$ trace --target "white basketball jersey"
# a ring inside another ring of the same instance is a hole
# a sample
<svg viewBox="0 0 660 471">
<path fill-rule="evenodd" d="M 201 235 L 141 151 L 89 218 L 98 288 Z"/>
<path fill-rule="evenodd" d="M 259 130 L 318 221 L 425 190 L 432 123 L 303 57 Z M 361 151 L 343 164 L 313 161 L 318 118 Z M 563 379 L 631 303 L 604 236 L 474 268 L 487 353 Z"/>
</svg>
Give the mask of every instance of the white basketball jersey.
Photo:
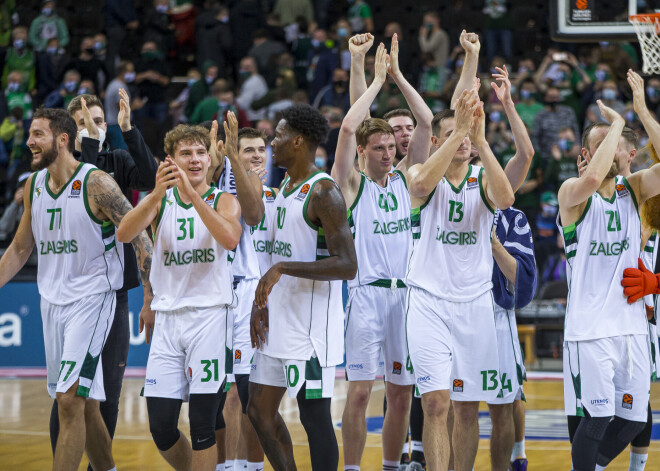
<svg viewBox="0 0 660 471">
<path fill-rule="evenodd" d="M 483 188 L 483 168 L 470 166 L 464 179 L 457 189 L 444 177 L 440 182 L 423 205 L 412 210 L 411 222 L 413 237 L 413 247 L 411 251 L 406 284 L 424 289 L 436 296 L 454 302 L 468 302 L 478 297 L 492 288 L 493 261 L 491 243 L 491 234 L 495 212 L 488 204 Z"/>
<path fill-rule="evenodd" d="M 264 186 L 262 197 L 264 203 L 265 211 L 261 221 L 259 224 L 250 228 L 252 232 L 252 239 L 259 263 L 260 272 L 262 277 L 271 266 L 270 259 L 270 232 L 269 230 L 275 205 L 276 193 L 271 187 Z"/>
<path fill-rule="evenodd" d="M 269 297 L 269 329 L 267 342 L 262 353 L 276 358 L 302 360 L 309 360 L 315 353 L 322 367 L 337 365 L 343 361 L 343 314 L 341 281 L 319 281 L 283 275 L 275 285 Z M 289 192 L 285 191 L 290 178 L 286 178 L 276 199 L 272 222 L 271 261 L 273 265 L 279 262 L 313 262 L 328 256 L 323 228 L 313 224 L 307 217 L 307 206 L 315 184 L 322 179 L 332 180 L 327 174 L 319 171 Z"/>
<path fill-rule="evenodd" d="M 180 199 L 177 188 L 166 190 L 166 195 L 162 200 L 154 240 L 153 259 L 150 280 L 154 294 L 151 306 L 154 311 L 170 311 L 188 307 L 200 308 L 231 304 L 233 299 L 231 264 L 233 252 L 223 248 L 213 237 L 192 204 L 184 204 Z M 202 197 L 207 204 L 216 209 L 221 191 L 211 187 Z"/>
<path fill-rule="evenodd" d="M 259 263 L 252 239 L 252 232 L 241 215 L 242 234 L 238 245 L 236 249 L 236 255 L 232 267 L 233 274 L 238 277 L 242 277 L 246 280 L 257 279 L 260 277 Z M 237 194 L 234 174 L 229 159 L 225 156 L 225 164 L 218 182 L 218 189 L 236 196 Z"/>
<path fill-rule="evenodd" d="M 410 227 L 410 199 L 405 179 L 401 172 L 395 171 L 388 175 L 385 187 L 382 187 L 362 173 L 358 193 L 348 213 L 349 223 L 353 233 L 358 263 L 357 277 L 348 281 L 348 286 L 352 288 L 379 280 L 392 279 L 404 279 L 406 266 L 412 241 Z"/>
<path fill-rule="evenodd" d="M 32 229 L 38 255 L 38 288 L 41 296 L 51 304 L 67 305 L 91 295 L 119 289 L 123 286 L 123 245 L 116 242 L 114 224 L 110 221 L 102 222 L 91 212 L 87 199 L 87 186 L 89 174 L 98 170 L 94 165 L 81 163 L 70 179 L 56 195 L 48 186 L 50 177 L 47 168 L 33 174 L 30 192 Z"/>
<path fill-rule="evenodd" d="M 634 334 L 647 334 L 646 319 L 643 300 L 629 305 L 621 284 L 624 268 L 637 267 L 641 243 L 641 225 L 635 197 L 625 178 L 617 175 L 615 192 L 609 201 L 596 192 L 588 199 L 584 212 L 578 221 L 565 227 L 559 226 L 563 233 L 569 291 L 567 302 L 564 337 L 566 341 L 579 341 Z"/>
</svg>

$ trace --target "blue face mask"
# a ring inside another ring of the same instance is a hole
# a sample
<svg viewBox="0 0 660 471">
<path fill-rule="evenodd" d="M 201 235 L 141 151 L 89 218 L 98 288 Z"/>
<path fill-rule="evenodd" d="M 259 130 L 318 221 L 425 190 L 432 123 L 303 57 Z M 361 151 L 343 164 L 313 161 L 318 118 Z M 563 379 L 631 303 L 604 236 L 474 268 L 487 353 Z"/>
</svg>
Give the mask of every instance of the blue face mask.
<svg viewBox="0 0 660 471">
<path fill-rule="evenodd" d="M 557 144 L 559 149 L 563 152 L 567 152 L 573 147 L 574 143 L 573 141 L 567 139 L 561 138 L 563 139 L 559 139 Z"/>
<path fill-rule="evenodd" d="M 76 90 L 78 83 L 74 81 L 64 82 L 64 87 L 67 92 L 72 93 Z"/>
<path fill-rule="evenodd" d="M 338 37 L 343 38 L 347 37 L 348 36 L 348 32 L 347 28 L 343 28 L 343 27 L 337 29 L 337 33 Z"/>
<path fill-rule="evenodd" d="M 19 49 L 19 50 L 24 48 L 25 44 L 25 40 L 22 39 L 18 39 L 13 42 L 13 44 L 14 48 Z"/>
<path fill-rule="evenodd" d="M 197 80 L 193 78 L 189 78 L 191 79 L 188 79 L 187 83 L 188 87 L 191 87 L 196 81 L 197 83 Z"/>
<path fill-rule="evenodd" d="M 604 100 L 616 100 L 617 96 L 617 92 L 615 90 L 611 89 L 604 89 L 602 92 L 602 96 Z"/>
<path fill-rule="evenodd" d="M 320 43 L 320 41 L 316 39 L 312 39 L 311 42 L 313 47 L 315 48 L 319 47 Z"/>
<path fill-rule="evenodd" d="M 632 123 L 633 122 L 635 117 L 635 113 L 631 110 L 630 110 L 624 113 L 625 120 L 630 123 Z"/>
<path fill-rule="evenodd" d="M 15 82 L 11 82 L 13 83 L 9 83 L 7 87 L 8 92 L 13 93 L 18 92 L 18 91 L 20 88 L 20 84 Z"/>
<path fill-rule="evenodd" d="M 499 111 L 492 111 L 489 115 L 489 120 L 493 122 L 500 122 L 501 120 L 501 112 Z"/>
<path fill-rule="evenodd" d="M 156 8 L 156 10 L 160 13 L 166 13 L 168 9 L 168 6 L 166 5 L 158 5 Z"/>
<path fill-rule="evenodd" d="M 597 80 L 602 82 L 603 81 L 607 80 L 609 78 L 609 74 L 604 70 L 600 69 L 595 72 L 595 76 L 597 79 Z"/>
<path fill-rule="evenodd" d="M 529 90 L 521 90 L 520 93 L 521 98 L 524 100 L 526 100 L 530 98 L 532 94 Z"/>
<path fill-rule="evenodd" d="M 460 59 L 456 61 L 456 67 L 462 67 L 464 63 L 464 60 Z"/>
<path fill-rule="evenodd" d="M 57 53 L 58 49 L 57 47 L 48 47 L 47 49 L 46 47 L 46 52 L 49 54 L 53 55 Z"/>
<path fill-rule="evenodd" d="M 325 168 L 326 164 L 326 158 L 322 156 L 316 156 L 315 159 L 315 166 L 320 169 L 321 169 Z"/>
<path fill-rule="evenodd" d="M 41 11 L 43 15 L 48 17 L 49 16 L 53 13 L 53 10 L 50 8 L 43 8 Z"/>
<path fill-rule="evenodd" d="M 646 86 L 646 91 L 647 95 L 651 98 L 655 98 L 659 96 L 660 95 L 660 91 L 654 87 L 648 86 L 647 88 Z"/>
</svg>

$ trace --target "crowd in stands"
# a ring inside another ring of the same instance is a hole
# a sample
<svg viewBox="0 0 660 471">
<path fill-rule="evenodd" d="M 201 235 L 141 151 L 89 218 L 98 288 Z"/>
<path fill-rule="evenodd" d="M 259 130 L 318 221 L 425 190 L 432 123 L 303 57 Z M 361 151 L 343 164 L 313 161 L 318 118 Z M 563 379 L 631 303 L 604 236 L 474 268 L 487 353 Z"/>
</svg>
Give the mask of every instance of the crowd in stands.
<svg viewBox="0 0 660 471">
<path fill-rule="evenodd" d="M 508 66 L 516 107 L 532 137 L 536 153 L 526 181 L 517 192 L 515 206 L 526 213 L 534 233 L 541 282 L 565 279 L 566 270 L 556 226 L 557 190 L 564 180 L 577 175 L 576 159 L 581 150 L 581 131 L 590 123 L 603 120 L 595 103 L 598 98 L 624 116 L 628 126 L 638 132 L 641 148 L 648 140 L 632 106 L 632 94 L 625 80 L 627 69 L 641 70 L 641 59 L 637 45 L 622 43 L 553 44 L 548 48 L 530 44 L 528 54 L 514 54 L 514 1 L 488 0 L 458 1 L 438 12 L 423 8 L 416 12 L 416 24 L 380 21 L 373 0 L 177 0 L 106 0 L 103 6 L 85 5 L 69 0 L 4 0 L 0 6 L 0 69 L 2 73 L 0 107 L 0 215 L 0 248 L 8 245 L 21 212 L 22 187 L 31 157 L 25 144 L 33 111 L 40 106 L 65 108 L 74 96 L 84 93 L 96 94 L 103 100 L 108 127 L 105 146 L 126 148 L 117 120 L 121 89 L 128 91 L 135 126 L 139 129 L 155 155 L 164 159 L 163 134 L 180 122 L 198 123 L 223 118 L 228 111 L 236 113 L 240 126 L 255 126 L 272 138 L 280 111 L 295 103 L 308 103 L 321 109 L 332 127 L 328 142 L 318 150 L 317 166 L 331 169 L 340 124 L 349 107 L 350 55 L 347 42 L 353 34 L 370 31 L 389 48 L 392 36 L 398 34 L 400 67 L 434 112 L 447 108 L 465 57 L 458 41 L 459 16 L 469 7 L 481 18 L 475 30 L 482 36 L 481 96 L 488 114 L 487 139 L 503 165 L 515 154 L 515 144 L 503 109 L 490 85 L 495 67 Z M 407 106 L 395 83 L 389 78 L 370 111 L 378 118 L 393 109 Z M 646 100 L 652 110 L 660 111 L 660 78 L 652 77 L 646 81 Z M 641 151 L 633 163 L 633 170 L 648 166 L 649 153 Z M 269 164 L 268 184 L 277 185 L 283 174 Z M 374 47 L 365 65 L 368 83 L 374 75 Z"/>
</svg>

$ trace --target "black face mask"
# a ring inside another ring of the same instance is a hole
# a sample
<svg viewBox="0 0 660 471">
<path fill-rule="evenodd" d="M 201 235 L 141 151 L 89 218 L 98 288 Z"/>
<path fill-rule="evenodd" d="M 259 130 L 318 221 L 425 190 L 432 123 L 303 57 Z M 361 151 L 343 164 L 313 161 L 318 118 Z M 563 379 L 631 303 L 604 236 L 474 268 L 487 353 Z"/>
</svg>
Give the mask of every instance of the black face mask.
<svg viewBox="0 0 660 471">
<path fill-rule="evenodd" d="M 93 47 L 91 48 L 86 48 L 84 51 L 88 54 L 93 55 L 95 53 L 95 49 Z"/>
<path fill-rule="evenodd" d="M 556 109 L 559 104 L 559 102 L 557 101 L 551 100 L 553 101 L 547 100 L 545 100 L 545 104 L 550 107 L 553 111 L 556 110 Z"/>
<path fill-rule="evenodd" d="M 340 81 L 335 81 L 333 82 L 335 87 L 340 88 L 344 88 L 346 87 L 348 82 L 344 80 L 338 80 Z"/>
</svg>

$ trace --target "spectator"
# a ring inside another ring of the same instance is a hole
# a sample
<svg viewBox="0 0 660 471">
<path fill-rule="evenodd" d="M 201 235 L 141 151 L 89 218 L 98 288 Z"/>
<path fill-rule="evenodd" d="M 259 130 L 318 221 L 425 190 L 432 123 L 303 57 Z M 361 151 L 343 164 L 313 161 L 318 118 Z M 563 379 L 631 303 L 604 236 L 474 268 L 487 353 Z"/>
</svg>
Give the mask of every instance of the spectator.
<svg viewBox="0 0 660 471">
<path fill-rule="evenodd" d="M 101 33 L 98 33 L 93 37 L 94 41 L 94 53 L 96 58 L 104 64 L 107 75 L 108 78 L 113 76 L 113 72 L 117 64 L 111 61 L 108 55 L 108 51 L 107 38 L 105 34 Z"/>
<path fill-rule="evenodd" d="M 596 98 L 601 98 L 604 104 L 623 116 L 626 110 L 626 106 L 619 98 L 620 93 L 615 82 L 611 80 L 607 80 L 602 85 L 600 92 L 596 94 Z M 596 103 L 592 103 L 587 109 L 585 117 L 584 128 L 597 121 L 604 122 L 608 122 L 603 117 Z"/>
<path fill-rule="evenodd" d="M 24 195 L 24 189 L 25 183 L 31 174 L 30 172 L 26 172 L 19 175 L 17 182 L 17 187 L 12 201 L 6 208 L 0 219 L 0 247 L 5 248 L 10 244 L 19 225 L 24 209 L 23 199 Z"/>
<path fill-rule="evenodd" d="M 399 62 L 400 70 L 405 71 L 404 73 L 411 83 L 415 83 L 417 76 L 415 67 L 412 67 L 412 51 L 408 42 L 403 35 L 401 25 L 397 22 L 389 22 L 385 28 L 384 35 L 386 39 L 384 42 L 388 51 L 391 50 L 392 37 L 396 34 L 397 36 L 399 47 Z"/>
<path fill-rule="evenodd" d="M 276 119 L 281 111 L 293 105 L 293 98 L 297 88 L 293 71 L 284 69 L 279 71 L 276 81 L 275 87 L 271 89 L 262 97 L 252 102 L 252 106 L 257 109 L 262 108 L 267 108 L 267 117 L 270 121 Z"/>
<path fill-rule="evenodd" d="M 66 109 L 71 100 L 76 96 L 81 81 L 81 77 L 78 71 L 74 70 L 67 70 L 64 75 L 62 82 L 58 90 L 51 92 L 46 98 L 43 105 L 48 108 L 62 108 Z"/>
<path fill-rule="evenodd" d="M 312 42 L 312 47 L 309 57 L 309 66 L 307 71 L 308 91 L 310 97 L 316 97 L 321 89 L 332 82 L 333 72 L 338 66 L 338 56 L 337 51 L 328 47 L 326 43 L 328 39 L 326 31 L 319 28 L 314 31 Z"/>
<path fill-rule="evenodd" d="M 433 55 L 436 69 L 443 68 L 447 60 L 449 53 L 449 45 L 450 43 L 448 34 L 440 26 L 440 20 L 437 12 L 428 12 L 424 14 L 423 23 L 419 31 L 419 46 L 422 53 L 429 53 Z M 438 87 L 437 92 L 441 91 Z"/>
<path fill-rule="evenodd" d="M 104 63 L 95 57 L 94 40 L 93 36 L 87 36 L 82 39 L 80 46 L 80 52 L 77 58 L 74 58 L 65 65 L 65 70 L 74 69 L 79 72 L 82 80 L 92 80 L 95 90 L 104 90 L 107 78 L 107 72 Z"/>
<path fill-rule="evenodd" d="M 174 25 L 170 22 L 170 18 L 168 12 L 168 0 L 153 0 L 153 8 L 149 9 L 146 15 L 144 23 L 144 29 L 143 42 L 153 41 L 159 49 L 166 57 L 174 44 Z"/>
<path fill-rule="evenodd" d="M 531 58 L 524 58 L 519 60 L 518 65 L 518 70 L 516 76 L 511 80 L 512 86 L 512 90 L 520 90 L 522 86 L 522 83 L 530 79 L 533 80 L 535 71 L 536 71 L 536 66 L 534 62 Z"/>
<path fill-rule="evenodd" d="M 492 60 L 498 54 L 504 55 L 507 60 L 513 58 L 512 47 L 512 33 L 513 23 L 508 11 L 506 0 L 485 0 L 485 5 L 483 9 L 484 16 L 485 35 L 488 60 Z"/>
<path fill-rule="evenodd" d="M 351 55 L 349 49 L 349 40 L 352 35 L 352 31 L 350 27 L 350 23 L 345 19 L 341 18 L 335 25 L 333 29 L 338 47 L 339 60 L 341 68 L 348 71 L 350 70 Z"/>
<path fill-rule="evenodd" d="M 45 51 L 37 54 L 37 95 L 42 102 L 48 94 L 57 89 L 59 84 L 57 78 L 63 75 L 65 65 L 68 61 L 64 53 L 63 49 L 59 47 L 59 43 L 57 38 L 51 38 L 48 43 Z"/>
<path fill-rule="evenodd" d="M 17 106 L 10 109 L 10 115 L 0 124 L 0 136 L 4 153 L 4 156 L 9 155 L 8 160 L 4 166 L 8 166 L 7 175 L 7 180 L 10 180 L 16 171 L 24 163 L 25 159 L 24 145 L 27 137 L 25 131 L 25 126 L 23 108 Z"/>
<path fill-rule="evenodd" d="M 104 23 L 108 42 L 107 57 L 107 63 L 114 65 L 120 55 L 121 50 L 124 57 L 128 57 L 132 54 L 126 54 L 124 43 L 127 33 L 131 33 L 138 29 L 139 25 L 134 5 L 134 0 L 106 0 L 104 8 Z M 114 74 L 114 70 L 108 70 L 108 74 Z"/>
<path fill-rule="evenodd" d="M 521 83 L 519 93 L 520 101 L 515 105 L 516 110 L 525 124 L 530 129 L 532 129 L 534 124 L 534 120 L 537 114 L 544 109 L 543 105 L 536 101 L 537 89 L 534 82 L 530 77 Z M 519 207 L 517 203 L 515 207 Z"/>
<path fill-rule="evenodd" d="M 88 79 L 81 80 L 81 81 L 77 91 L 77 95 L 89 94 L 94 95 L 96 94 L 96 89 L 95 89 L 93 81 L 92 81 Z"/>
<path fill-rule="evenodd" d="M 111 149 L 127 149 L 127 146 L 123 139 L 121 129 L 118 120 L 121 99 L 120 90 L 124 90 L 128 96 L 129 102 L 131 96 L 129 86 L 135 82 L 136 75 L 135 68 L 132 62 L 128 61 L 120 61 L 117 70 L 117 75 L 109 84 L 105 92 L 105 96 L 104 100 L 107 126 L 107 135 L 106 139 Z"/>
<path fill-rule="evenodd" d="M 0 64 L 4 63 L 6 49 L 9 45 L 11 40 L 11 31 L 12 23 L 18 23 L 18 14 L 16 13 L 15 0 L 6 0 L 0 3 Z"/>
<path fill-rule="evenodd" d="M 540 198 L 540 211 L 536 223 L 535 254 L 537 262 L 537 266 L 541 272 L 540 283 L 565 279 L 565 260 L 561 256 L 561 237 L 556 223 L 558 211 L 558 201 L 555 193 L 551 191 L 545 191 Z"/>
<path fill-rule="evenodd" d="M 437 65 L 434 54 L 426 53 L 422 55 L 422 65 L 418 91 L 434 114 L 446 108 L 445 104 L 441 98 L 442 96 L 441 91 L 444 85 L 446 69 Z"/>
<path fill-rule="evenodd" d="M 27 90 L 31 91 L 35 88 L 36 78 L 36 57 L 33 51 L 28 47 L 28 29 L 22 26 L 17 26 L 12 31 L 12 46 L 8 50 L 5 61 L 2 78 L 2 82 L 3 90 L 7 86 L 9 72 L 17 71 L 23 74 L 23 83 L 27 85 Z"/>
<path fill-rule="evenodd" d="M 263 15 L 260 2 L 259 0 L 241 0 L 236 2 L 230 10 L 230 24 L 232 31 L 232 36 L 234 43 L 234 61 L 237 62 L 247 55 L 252 43 L 254 31 L 263 27 Z"/>
<path fill-rule="evenodd" d="M 55 11 L 55 1 L 47 1 L 43 3 L 40 15 L 35 18 L 30 25 L 29 36 L 30 43 L 36 52 L 41 52 L 45 50 L 50 39 L 57 38 L 59 42 L 60 47 L 65 48 L 69 42 L 69 32 L 65 21 Z"/>
<path fill-rule="evenodd" d="M 161 52 L 157 48 L 156 42 L 148 41 L 143 44 L 142 49 L 141 58 L 135 65 L 136 76 L 135 80 L 139 94 L 142 99 L 145 103 L 141 108 L 134 113 L 136 121 L 140 123 L 139 127 L 143 127 L 147 118 L 153 119 L 156 123 L 161 124 L 167 116 L 168 105 L 165 99 L 165 91 L 170 82 L 169 75 L 169 70 Z"/>
<path fill-rule="evenodd" d="M 5 97 L 8 111 L 14 108 L 19 108 L 23 110 L 23 120 L 30 120 L 32 117 L 32 99 L 25 86 L 23 75 L 18 71 L 12 71 L 9 75 L 8 80 L 8 84 L 5 90 Z"/>
<path fill-rule="evenodd" d="M 312 106 L 319 108 L 322 106 L 332 106 L 341 109 L 343 113 L 346 113 L 350 107 L 349 81 L 348 71 L 338 68 L 333 71 L 333 80 L 331 84 L 321 89 L 314 99 Z"/>
<path fill-rule="evenodd" d="M 353 33 L 356 34 L 375 31 L 373 17 L 370 6 L 363 0 L 355 0 L 353 4 L 348 11 L 348 21 L 350 22 Z"/>
<path fill-rule="evenodd" d="M 190 119 L 191 124 L 198 124 L 207 121 L 218 120 L 219 122 L 226 119 L 226 113 L 230 111 L 234 112 L 238 120 L 240 127 L 248 127 L 252 125 L 247 118 L 245 111 L 237 107 L 235 101 L 234 93 L 230 83 L 225 79 L 219 79 L 212 85 L 212 96 L 203 100 L 197 106 Z"/>
<path fill-rule="evenodd" d="M 648 80 L 646 84 L 646 97 L 648 108 L 654 112 L 656 116 L 660 116 L 660 79 L 652 76 Z"/>
<path fill-rule="evenodd" d="M 195 68 L 191 68 L 187 74 L 187 85 L 171 103 L 170 101 L 170 112 L 173 117 L 173 124 L 176 125 L 183 122 L 187 122 L 187 118 L 183 113 L 183 111 L 187 105 L 191 87 L 196 82 L 201 79 L 201 73 Z"/>
<path fill-rule="evenodd" d="M 567 126 L 573 128 L 577 143 L 579 140 L 579 133 L 576 116 L 572 108 L 562 105 L 559 89 L 550 85 L 545 94 L 545 108 L 537 114 L 533 124 L 532 138 L 536 151 L 540 152 L 543 165 L 543 168 L 552 157 L 551 147 L 557 142 L 559 130 Z"/>
<path fill-rule="evenodd" d="M 226 77 L 233 62 L 232 52 L 233 42 L 231 30 L 229 23 L 229 10 L 224 6 L 220 6 L 216 1 L 210 3 L 209 8 L 202 11 L 196 20 L 195 24 L 197 51 L 195 56 L 200 69 L 205 62 L 210 61 L 217 65 L 221 76 Z"/>
<path fill-rule="evenodd" d="M 493 152 L 496 156 L 500 156 L 504 151 L 514 145 L 513 140 L 508 128 L 508 124 L 505 112 L 502 104 L 498 101 L 493 101 L 486 106 L 488 121 L 487 119 L 486 138 Z"/>
<path fill-rule="evenodd" d="M 295 22 L 298 16 L 303 16 L 307 21 L 310 24 L 314 22 L 314 14 L 312 5 L 310 0 L 277 0 L 273 12 L 279 16 L 281 23 L 286 26 Z"/>
<path fill-rule="evenodd" d="M 287 35 L 284 28 L 282 26 L 279 15 L 273 13 L 269 13 L 266 17 L 264 28 L 269 38 L 284 44 L 288 42 L 287 39 Z M 297 29 L 297 24 L 295 22 L 287 26 Z"/>
<path fill-rule="evenodd" d="M 286 47 L 281 43 L 268 38 L 266 31 L 261 29 L 256 31 L 253 36 L 253 45 L 248 52 L 248 55 L 255 59 L 260 73 L 266 73 L 273 65 L 273 57 L 278 56 L 285 52 L 286 52 Z"/>
<path fill-rule="evenodd" d="M 331 107 L 324 107 L 319 110 L 328 121 L 330 130 L 326 141 L 324 147 L 327 153 L 328 163 L 328 167 L 331 169 L 334 162 L 339 133 L 344 114 L 339 108 Z"/>
<path fill-rule="evenodd" d="M 591 83 L 591 79 L 584 69 L 580 66 L 576 58 L 573 54 L 561 52 L 557 52 L 551 49 L 541 63 L 534 77 L 535 82 L 539 91 L 544 94 L 550 85 L 551 85 L 559 90 L 563 104 L 571 107 L 577 116 L 581 117 L 582 113 L 582 107 L 579 95 L 585 91 Z"/>
<path fill-rule="evenodd" d="M 215 81 L 218 76 L 218 68 L 216 64 L 211 61 L 208 61 L 203 64 L 202 69 L 203 77 L 190 86 L 190 91 L 187 103 L 184 109 L 184 113 L 187 118 L 190 119 L 196 106 L 204 99 L 210 95 L 210 86 Z"/>
<path fill-rule="evenodd" d="M 570 178 L 577 177 L 578 173 L 576 162 L 577 155 L 580 155 L 581 148 L 580 143 L 576 138 L 574 131 L 571 127 L 563 127 L 559 130 L 557 142 L 551 148 L 552 159 L 548 163 L 545 174 L 545 180 L 551 191 L 558 191 L 564 181 Z"/>
<path fill-rule="evenodd" d="M 293 41 L 291 45 L 295 63 L 294 70 L 297 86 L 306 88 L 307 84 L 307 77 L 310 61 L 310 53 L 313 47 L 312 42 L 312 38 L 308 31 L 308 25 L 304 17 L 298 17 L 297 20 L 298 28 L 297 36 Z"/>
<path fill-rule="evenodd" d="M 263 97 L 268 91 L 268 87 L 264 78 L 258 73 L 257 64 L 254 58 L 249 56 L 241 59 L 239 72 L 241 83 L 239 96 L 236 98 L 236 102 L 239 107 L 245 110 L 248 120 L 255 122 L 265 117 L 265 108 L 254 109 L 251 104 L 256 100 Z"/>
</svg>

